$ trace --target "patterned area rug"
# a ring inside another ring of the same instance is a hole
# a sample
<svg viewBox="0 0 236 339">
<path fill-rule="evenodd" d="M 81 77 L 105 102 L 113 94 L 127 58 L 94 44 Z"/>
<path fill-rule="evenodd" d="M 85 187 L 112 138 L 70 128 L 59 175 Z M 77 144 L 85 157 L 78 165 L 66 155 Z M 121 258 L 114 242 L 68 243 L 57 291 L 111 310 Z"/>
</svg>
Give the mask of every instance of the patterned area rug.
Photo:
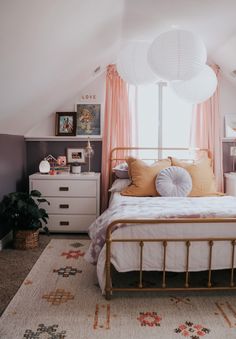
<svg viewBox="0 0 236 339">
<path fill-rule="evenodd" d="M 198 295 L 194 294 L 171 295 L 165 294 L 117 294 L 108 302 L 103 297 L 97 283 L 95 267 L 86 263 L 83 257 L 88 245 L 88 240 L 75 241 L 69 239 L 65 240 L 52 240 L 46 248 L 2 316 L 0 324 L 0 339 L 88 339 L 98 338 L 127 339 L 155 338 L 179 339 L 183 338 L 196 339 L 204 338 L 209 339 L 236 338 L 236 295 L 228 293 L 211 293 Z"/>
</svg>

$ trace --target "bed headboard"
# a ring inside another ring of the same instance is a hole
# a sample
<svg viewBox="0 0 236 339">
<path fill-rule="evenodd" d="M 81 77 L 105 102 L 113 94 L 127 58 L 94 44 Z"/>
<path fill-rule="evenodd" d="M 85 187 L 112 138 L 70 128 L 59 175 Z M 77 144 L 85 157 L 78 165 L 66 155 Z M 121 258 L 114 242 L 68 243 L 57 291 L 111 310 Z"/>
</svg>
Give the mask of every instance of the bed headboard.
<svg viewBox="0 0 236 339">
<path fill-rule="evenodd" d="M 191 161 L 198 158 L 203 155 L 205 155 L 212 159 L 211 154 L 208 149 L 192 148 L 177 148 L 175 147 L 171 148 L 137 147 L 116 147 L 111 150 L 110 157 L 110 185 L 112 182 L 112 170 L 115 165 L 123 161 L 125 161 L 128 156 L 133 156 L 148 162 L 155 161 L 165 158 L 169 156 L 174 156 L 180 159 L 180 160 Z"/>
</svg>

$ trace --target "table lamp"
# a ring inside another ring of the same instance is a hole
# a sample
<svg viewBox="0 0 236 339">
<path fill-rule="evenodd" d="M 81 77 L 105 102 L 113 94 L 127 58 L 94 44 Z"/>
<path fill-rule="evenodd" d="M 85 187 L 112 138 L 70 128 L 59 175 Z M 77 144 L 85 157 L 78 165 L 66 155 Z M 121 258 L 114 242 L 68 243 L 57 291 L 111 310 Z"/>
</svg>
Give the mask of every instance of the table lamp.
<svg viewBox="0 0 236 339">
<path fill-rule="evenodd" d="M 85 157 L 88 158 L 88 172 L 84 172 L 84 174 L 94 174 L 94 172 L 91 172 L 91 159 L 94 155 L 94 151 L 90 143 L 90 139 L 88 136 L 87 146 L 85 148 Z"/>
</svg>

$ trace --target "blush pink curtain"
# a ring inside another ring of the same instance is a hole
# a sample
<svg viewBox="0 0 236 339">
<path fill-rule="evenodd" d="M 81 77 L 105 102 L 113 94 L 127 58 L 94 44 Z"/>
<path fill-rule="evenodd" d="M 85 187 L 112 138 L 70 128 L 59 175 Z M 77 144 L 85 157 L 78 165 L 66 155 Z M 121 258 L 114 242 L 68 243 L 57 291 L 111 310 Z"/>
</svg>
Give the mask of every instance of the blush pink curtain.
<svg viewBox="0 0 236 339">
<path fill-rule="evenodd" d="M 204 148 L 209 150 L 210 155 L 213 159 L 213 167 L 216 179 L 217 189 L 222 192 L 223 190 L 223 180 L 222 157 L 222 152 L 221 139 L 223 135 L 223 127 L 222 120 L 220 116 L 219 107 L 219 92 L 220 70 L 217 65 L 210 65 L 215 72 L 218 80 L 218 84 L 217 89 L 213 96 L 205 102 L 198 104 L 194 107 L 193 113 L 191 133 L 191 144 L 193 147 Z"/>
<path fill-rule="evenodd" d="M 110 152 L 115 147 L 127 147 L 131 146 L 132 140 L 132 121 L 129 106 L 128 86 L 125 81 L 121 79 L 116 69 L 116 65 L 110 65 L 107 67 L 106 80 L 106 96 L 105 103 L 104 126 L 102 149 L 102 212 L 107 208 L 108 200 L 110 160 Z"/>
</svg>

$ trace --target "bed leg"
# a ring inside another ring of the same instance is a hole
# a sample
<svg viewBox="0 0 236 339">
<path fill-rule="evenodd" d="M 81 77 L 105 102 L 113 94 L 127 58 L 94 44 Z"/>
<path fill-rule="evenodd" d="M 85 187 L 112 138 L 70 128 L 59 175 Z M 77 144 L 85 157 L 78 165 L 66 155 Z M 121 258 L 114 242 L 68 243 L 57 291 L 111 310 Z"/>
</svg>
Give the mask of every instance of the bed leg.
<svg viewBox="0 0 236 339">
<path fill-rule="evenodd" d="M 106 290 L 105 293 L 105 299 L 107 300 L 111 300 L 111 291 L 110 290 Z"/>
<path fill-rule="evenodd" d="M 111 264 L 110 260 L 111 252 L 111 241 L 112 240 L 108 239 L 106 241 L 106 268 L 105 266 L 106 272 L 106 279 L 105 292 L 105 296 L 106 300 L 110 300 L 111 298 Z"/>
</svg>

